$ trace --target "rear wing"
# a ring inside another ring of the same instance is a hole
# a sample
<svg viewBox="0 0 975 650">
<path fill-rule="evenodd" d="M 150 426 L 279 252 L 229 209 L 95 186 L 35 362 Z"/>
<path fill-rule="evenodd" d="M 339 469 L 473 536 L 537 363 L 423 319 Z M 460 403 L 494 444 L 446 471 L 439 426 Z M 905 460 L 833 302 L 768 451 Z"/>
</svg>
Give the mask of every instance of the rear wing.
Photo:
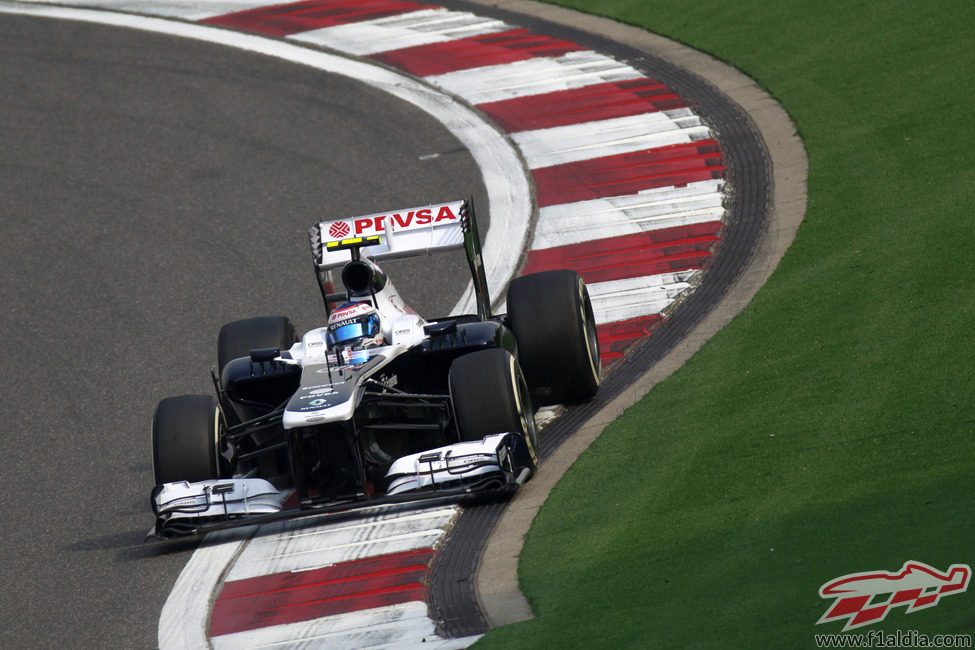
<svg viewBox="0 0 975 650">
<path fill-rule="evenodd" d="M 331 271 L 359 259 L 362 254 L 374 261 L 412 257 L 459 249 L 465 249 L 471 270 L 478 315 L 483 320 L 491 317 L 490 301 L 482 259 L 481 246 L 472 199 L 462 200 L 321 222 L 308 231 L 318 279 L 327 312 L 330 302 L 342 300 L 344 294 L 333 294 Z"/>
</svg>

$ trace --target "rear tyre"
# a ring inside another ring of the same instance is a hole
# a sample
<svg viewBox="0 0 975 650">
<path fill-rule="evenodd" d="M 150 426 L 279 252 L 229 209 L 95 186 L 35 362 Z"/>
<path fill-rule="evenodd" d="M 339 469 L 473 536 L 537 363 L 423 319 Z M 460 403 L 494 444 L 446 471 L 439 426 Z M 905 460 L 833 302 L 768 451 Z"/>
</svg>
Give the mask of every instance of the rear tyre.
<svg viewBox="0 0 975 650">
<path fill-rule="evenodd" d="M 158 405 L 153 418 L 151 432 L 154 477 L 157 484 L 180 481 L 198 481 L 221 478 L 220 457 L 218 450 L 220 432 L 223 425 L 221 415 L 214 398 L 206 395 L 186 395 L 163 399 Z"/>
<path fill-rule="evenodd" d="M 516 432 L 522 433 L 527 445 L 526 457 L 523 461 L 533 473 L 537 466 L 536 444 L 537 437 L 531 397 L 521 369 L 516 359 L 504 349 L 493 348 L 467 354 L 454 360 L 449 371 L 448 383 L 459 436 L 461 441 L 476 441 L 495 433 Z"/>
<path fill-rule="evenodd" d="M 221 329 L 218 338 L 218 372 L 222 374 L 223 369 L 227 363 L 237 358 L 248 356 L 251 350 L 268 348 L 289 349 L 297 339 L 295 329 L 289 318 L 282 316 L 269 316 L 240 320 L 225 324 Z"/>
<path fill-rule="evenodd" d="M 586 286 L 577 272 L 570 270 L 553 270 L 519 277 L 512 281 L 507 296 L 509 326 L 514 333 L 518 348 L 518 358 L 537 405 L 582 401 L 593 398 L 601 382 L 599 344 L 593 310 Z"/>
</svg>

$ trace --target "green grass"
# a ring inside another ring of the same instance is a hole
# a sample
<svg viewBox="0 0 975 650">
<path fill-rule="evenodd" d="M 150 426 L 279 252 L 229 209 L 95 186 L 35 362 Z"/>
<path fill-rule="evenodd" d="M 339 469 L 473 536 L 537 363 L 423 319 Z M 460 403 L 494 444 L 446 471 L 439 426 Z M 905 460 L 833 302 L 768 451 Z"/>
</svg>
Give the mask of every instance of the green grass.
<svg viewBox="0 0 975 650">
<path fill-rule="evenodd" d="M 612 0 L 561 4 L 600 13 L 685 42 L 742 69 L 770 92 L 795 119 L 810 159 L 808 213 L 795 241 L 774 275 L 748 308 L 681 369 L 606 430 L 558 485 L 531 528 L 521 560 L 519 577 L 538 618 L 489 632 L 478 648 L 813 647 L 814 634 L 840 631 L 841 624 L 814 625 L 830 603 L 818 597 L 819 585 L 849 572 L 899 569 L 906 560 L 920 560 L 943 570 L 951 563 L 975 564 L 975 257 L 975 236 L 975 3 L 965 0 L 924 3 L 902 0 L 691 2 Z M 896 607 L 876 629 L 975 634 L 975 587 L 928 610 L 908 614 Z"/>
</svg>

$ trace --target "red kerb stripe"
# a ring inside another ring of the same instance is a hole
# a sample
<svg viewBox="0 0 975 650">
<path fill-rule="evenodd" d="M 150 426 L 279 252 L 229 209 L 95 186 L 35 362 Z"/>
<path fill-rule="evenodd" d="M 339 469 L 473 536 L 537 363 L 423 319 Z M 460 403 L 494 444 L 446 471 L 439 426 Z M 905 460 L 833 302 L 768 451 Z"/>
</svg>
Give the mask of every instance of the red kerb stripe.
<svg viewBox="0 0 975 650">
<path fill-rule="evenodd" d="M 606 366 L 622 358 L 626 350 L 635 343 L 646 337 L 651 335 L 652 331 L 662 322 L 662 318 L 659 314 L 631 319 L 596 326 L 600 343 L 600 353 L 602 365 Z"/>
<path fill-rule="evenodd" d="M 559 268 L 569 268 L 578 271 L 587 283 L 603 282 L 701 268 L 711 257 L 710 249 L 718 240 L 722 226 L 721 222 L 711 222 L 695 227 L 684 227 L 646 232 L 558 247 L 528 251 L 524 273 L 530 273 Z"/>
<path fill-rule="evenodd" d="M 264 7 L 210 18 L 200 22 L 225 26 L 251 32 L 280 37 L 311 30 L 384 17 L 426 9 L 436 8 L 437 6 L 398 0 L 310 0 L 302 2 Z"/>
<path fill-rule="evenodd" d="M 370 56 L 374 59 L 421 77 L 429 76 L 478 67 L 503 64 L 538 57 L 558 57 L 568 52 L 586 49 L 570 41 L 532 33 L 528 29 L 519 28 L 506 31 L 443 42 L 434 43 L 378 53 Z"/>
<path fill-rule="evenodd" d="M 435 553 L 432 549 L 422 549 L 338 564 L 308 571 L 280 573 L 225 583 L 213 607 L 210 634 L 214 636 L 286 623 L 291 623 L 343 613 L 423 599 L 424 592 L 423 579 L 428 570 L 429 563 Z"/>
<path fill-rule="evenodd" d="M 599 198 L 634 194 L 646 189 L 670 186 L 682 186 L 692 182 L 721 178 L 724 172 L 720 148 L 716 141 L 708 139 L 694 142 L 540 168 L 533 170 L 538 190 L 539 207 Z"/>
<path fill-rule="evenodd" d="M 490 115 L 502 128 L 511 133 L 594 121 L 686 107 L 686 102 L 660 82 L 646 77 L 627 81 L 597 84 L 580 88 L 481 104 L 477 107 Z"/>
</svg>

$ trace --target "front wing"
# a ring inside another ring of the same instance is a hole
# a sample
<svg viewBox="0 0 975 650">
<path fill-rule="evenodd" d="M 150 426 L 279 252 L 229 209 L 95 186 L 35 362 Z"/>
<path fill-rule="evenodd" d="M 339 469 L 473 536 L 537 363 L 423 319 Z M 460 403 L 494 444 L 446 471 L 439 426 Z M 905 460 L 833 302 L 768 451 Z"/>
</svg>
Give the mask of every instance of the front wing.
<svg viewBox="0 0 975 650">
<path fill-rule="evenodd" d="M 487 436 L 479 441 L 463 442 L 400 458 L 392 464 L 388 473 L 389 488 L 385 496 L 350 499 L 303 508 L 285 507 L 290 491 L 280 491 L 264 479 L 248 478 L 167 483 L 155 487 L 150 498 L 156 522 L 150 535 L 162 539 L 200 534 L 214 530 L 287 518 L 348 511 L 377 505 L 436 499 L 459 500 L 466 497 L 507 496 L 514 493 L 530 476 L 532 469 L 527 463 L 527 446 L 521 433 L 503 433 Z"/>
</svg>

